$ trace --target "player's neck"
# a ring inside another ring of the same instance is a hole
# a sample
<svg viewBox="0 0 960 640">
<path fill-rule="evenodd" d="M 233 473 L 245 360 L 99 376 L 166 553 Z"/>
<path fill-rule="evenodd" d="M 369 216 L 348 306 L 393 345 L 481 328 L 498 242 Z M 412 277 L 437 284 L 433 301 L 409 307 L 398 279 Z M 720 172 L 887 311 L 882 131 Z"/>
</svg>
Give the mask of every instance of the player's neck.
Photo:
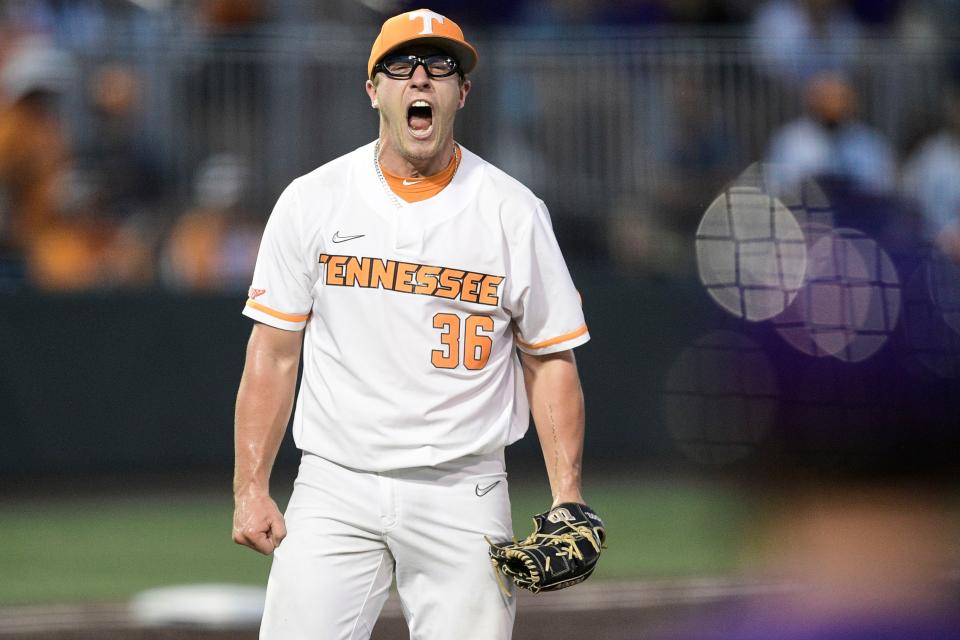
<svg viewBox="0 0 960 640">
<path fill-rule="evenodd" d="M 435 155 L 428 158 L 412 158 L 404 155 L 396 148 L 380 137 L 379 162 L 382 169 L 395 176 L 405 178 L 416 178 L 432 176 L 442 172 L 450 163 L 454 155 L 455 144 L 452 138 L 443 144 Z"/>
</svg>

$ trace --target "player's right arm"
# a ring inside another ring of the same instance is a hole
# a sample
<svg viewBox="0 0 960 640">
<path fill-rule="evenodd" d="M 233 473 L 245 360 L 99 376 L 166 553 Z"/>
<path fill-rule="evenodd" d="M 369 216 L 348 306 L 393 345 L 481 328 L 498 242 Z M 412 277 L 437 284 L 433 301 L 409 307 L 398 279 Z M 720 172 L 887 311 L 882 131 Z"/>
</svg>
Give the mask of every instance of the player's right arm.
<svg viewBox="0 0 960 640">
<path fill-rule="evenodd" d="M 288 331 L 257 322 L 254 326 L 247 347 L 245 365 L 237 396 L 235 416 L 235 471 L 233 487 L 235 506 L 233 522 L 233 540 L 269 556 L 286 535 L 283 517 L 269 493 L 270 474 L 292 410 L 302 341 L 302 331 Z"/>
</svg>

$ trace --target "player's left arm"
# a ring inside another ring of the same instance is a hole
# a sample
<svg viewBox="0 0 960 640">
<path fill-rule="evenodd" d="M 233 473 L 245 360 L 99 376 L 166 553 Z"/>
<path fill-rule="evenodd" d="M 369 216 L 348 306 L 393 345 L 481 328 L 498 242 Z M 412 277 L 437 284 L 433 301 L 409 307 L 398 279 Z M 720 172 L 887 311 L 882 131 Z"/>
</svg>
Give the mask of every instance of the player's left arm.
<svg viewBox="0 0 960 640">
<path fill-rule="evenodd" d="M 571 349 L 546 355 L 534 355 L 520 351 L 520 355 L 528 398 L 546 465 L 554 506 L 567 502 L 584 503 L 581 485 L 582 454 L 584 445 L 585 417 L 584 401 L 574 354 Z"/>
</svg>

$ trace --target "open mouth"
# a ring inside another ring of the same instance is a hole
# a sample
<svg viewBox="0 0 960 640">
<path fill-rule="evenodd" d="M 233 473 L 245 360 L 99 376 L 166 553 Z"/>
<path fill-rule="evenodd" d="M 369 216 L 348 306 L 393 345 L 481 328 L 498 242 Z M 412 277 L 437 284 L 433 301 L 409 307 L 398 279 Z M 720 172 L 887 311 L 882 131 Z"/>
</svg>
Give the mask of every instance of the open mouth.
<svg viewBox="0 0 960 640">
<path fill-rule="evenodd" d="M 417 100 L 410 105 L 407 115 L 408 127 L 413 136 L 419 138 L 425 138 L 429 136 L 432 131 L 432 108 L 425 100 Z"/>
</svg>

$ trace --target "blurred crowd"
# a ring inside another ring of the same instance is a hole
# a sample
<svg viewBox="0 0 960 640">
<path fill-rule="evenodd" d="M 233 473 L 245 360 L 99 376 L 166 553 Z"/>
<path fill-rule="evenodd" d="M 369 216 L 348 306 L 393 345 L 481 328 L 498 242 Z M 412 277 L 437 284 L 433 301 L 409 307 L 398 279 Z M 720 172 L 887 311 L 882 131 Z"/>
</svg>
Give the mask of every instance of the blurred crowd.
<svg viewBox="0 0 960 640">
<path fill-rule="evenodd" d="M 184 71 L 198 78 L 195 97 L 210 127 L 223 129 L 221 142 L 188 159 L 191 188 L 174 187 L 171 176 L 182 168 L 169 156 L 174 141 L 158 139 L 148 122 L 150 101 L 165 99 L 137 65 L 138 52 L 111 60 L 103 45 L 121 31 L 146 53 L 172 25 L 206 43 L 251 38 L 261 31 L 296 24 L 342 21 L 376 25 L 388 14 L 424 4 L 402 0 L 342 0 L 338 2 L 239 0 L 8 0 L 0 5 L 0 290 L 35 289 L 66 291 L 165 287 L 181 290 L 243 290 L 249 278 L 269 204 L 249 196 L 254 168 L 249 145 L 237 140 L 248 124 L 219 117 L 220 106 L 203 92 L 230 81 L 251 96 L 245 118 L 256 118 L 274 105 L 265 98 L 263 70 L 241 64 L 208 65 Z M 945 73 L 942 105 L 925 105 L 911 139 L 891 140 L 889 134 L 860 120 L 854 77 L 864 38 L 893 35 L 928 44 L 950 39 L 949 25 L 959 24 L 960 3 L 944 0 L 493 0 L 481 4 L 435 0 L 428 5 L 482 34 L 501 28 L 527 27 L 546 37 L 570 27 L 686 26 L 720 30 L 729 27 L 754 36 L 753 69 L 766 82 L 790 88 L 805 99 L 806 113 L 794 121 L 772 125 L 763 158 L 781 168 L 785 183 L 817 177 L 850 192 L 893 201 L 923 237 L 960 260 L 960 71 Z M 704 109 L 702 87 L 710 79 L 680 78 L 663 110 L 671 124 L 650 152 L 663 176 L 656 194 L 622 194 L 604 205 L 607 240 L 590 250 L 634 273 L 675 274 L 690 268 L 680 257 L 692 241 L 692 228 L 711 198 L 744 167 L 731 166 L 737 142 L 718 124 L 720 104 Z M 520 131 L 500 153 L 538 157 L 515 145 L 538 118 L 553 118 L 547 97 L 516 89 L 524 78 L 498 78 L 511 97 L 497 117 L 504 130 Z"/>
<path fill-rule="evenodd" d="M 249 172 L 245 158 L 227 150 L 211 153 L 195 163 L 192 192 L 185 197 L 168 189 L 169 164 L 145 131 L 145 82 L 135 65 L 125 61 L 96 60 L 81 74 L 78 61 L 109 37 L 111 29 L 149 24 L 151 3 L 109 2 L 22 2 L 4 2 L 0 38 L 0 287 L 13 291 L 24 286 L 53 291 L 74 291 L 164 287 L 183 290 L 244 289 L 251 273 L 265 216 L 245 210 L 245 187 Z M 197 2 L 190 17 L 196 27 L 213 33 L 251 25 L 262 18 L 261 2 Z M 83 131 L 70 131 L 64 116 L 66 101 L 81 106 Z"/>
</svg>

